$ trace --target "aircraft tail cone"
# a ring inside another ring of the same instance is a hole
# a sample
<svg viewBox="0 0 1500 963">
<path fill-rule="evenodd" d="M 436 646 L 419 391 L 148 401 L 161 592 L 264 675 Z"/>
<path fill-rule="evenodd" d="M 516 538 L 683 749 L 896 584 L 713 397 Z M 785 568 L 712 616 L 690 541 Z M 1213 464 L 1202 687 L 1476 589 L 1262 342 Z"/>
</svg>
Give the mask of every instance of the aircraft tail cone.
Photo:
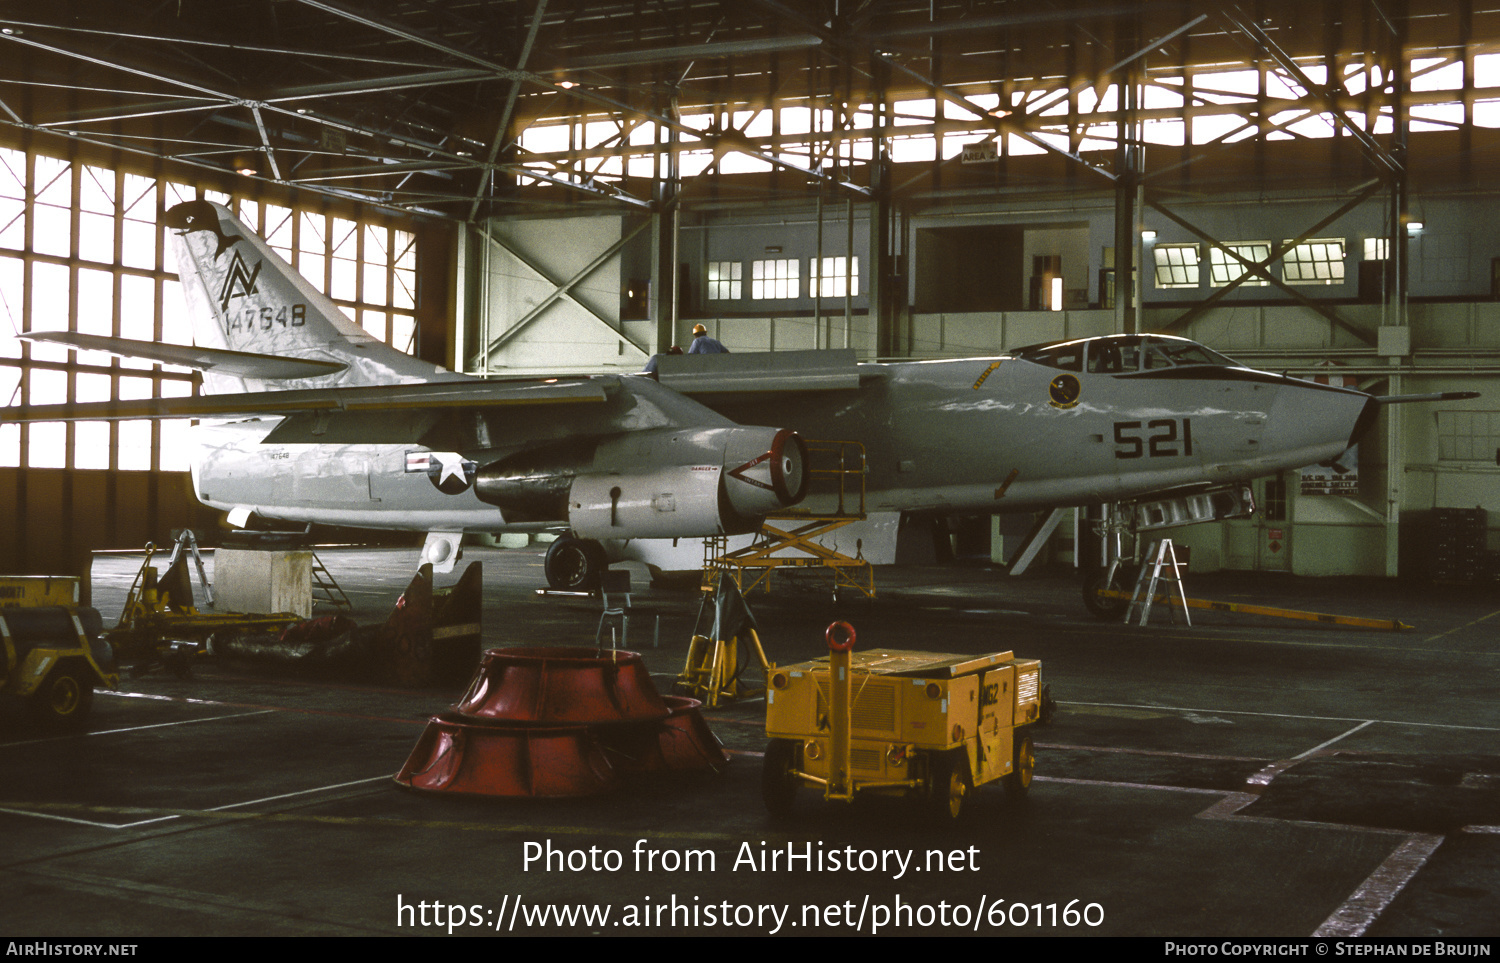
<svg viewBox="0 0 1500 963">
<path fill-rule="evenodd" d="M 483 724 L 454 713 L 444 713 L 434 716 L 395 779 L 399 785 L 422 791 L 504 797 L 566 798 L 598 794 L 615 788 L 620 779 L 586 726 L 548 727 Z"/>
<path fill-rule="evenodd" d="M 579 647 L 517 647 L 487 650 L 475 678 L 454 710 L 470 719 L 524 725 L 598 725 L 660 721 L 669 715 L 669 708 L 656 691 L 639 653 Z"/>
<path fill-rule="evenodd" d="M 659 773 L 722 769 L 729 761 L 717 739 L 702 718 L 700 700 L 676 696 L 664 696 L 664 700 L 672 712 L 667 719 L 654 723 L 599 728 L 596 733 L 609 759 L 620 771 Z"/>
</svg>

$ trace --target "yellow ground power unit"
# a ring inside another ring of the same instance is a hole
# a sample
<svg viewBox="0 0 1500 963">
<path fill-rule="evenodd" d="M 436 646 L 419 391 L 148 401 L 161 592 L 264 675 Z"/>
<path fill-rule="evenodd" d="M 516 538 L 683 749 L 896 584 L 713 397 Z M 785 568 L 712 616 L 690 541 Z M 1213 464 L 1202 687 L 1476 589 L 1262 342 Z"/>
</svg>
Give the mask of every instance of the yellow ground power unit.
<svg viewBox="0 0 1500 963">
<path fill-rule="evenodd" d="M 1012 652 L 970 655 L 888 650 L 853 651 L 855 631 L 846 621 L 828 627 L 829 658 L 768 670 L 766 727 L 769 740 L 763 766 L 763 801 L 774 815 L 789 812 L 798 788 L 805 784 L 822 787 L 826 800 L 852 801 L 861 792 L 915 796 L 941 821 L 957 820 L 964 808 L 967 795 L 979 786 L 1002 779 L 1010 796 L 1024 796 L 1031 784 L 1035 759 L 1029 726 L 1050 718 L 1053 703 L 1042 685 L 1040 661 L 1015 658 Z"/>
</svg>

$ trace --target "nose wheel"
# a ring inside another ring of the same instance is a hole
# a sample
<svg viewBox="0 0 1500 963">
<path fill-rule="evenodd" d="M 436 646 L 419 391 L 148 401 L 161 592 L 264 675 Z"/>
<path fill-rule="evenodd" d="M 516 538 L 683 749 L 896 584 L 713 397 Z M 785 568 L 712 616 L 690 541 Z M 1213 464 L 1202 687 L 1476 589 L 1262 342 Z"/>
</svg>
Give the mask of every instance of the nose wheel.
<svg viewBox="0 0 1500 963">
<path fill-rule="evenodd" d="M 1094 571 L 1085 578 L 1082 591 L 1084 605 L 1091 615 L 1102 621 L 1119 621 L 1123 619 L 1129 604 L 1129 598 L 1102 595 L 1103 592 L 1125 592 L 1126 575 L 1118 560 L 1108 568 Z"/>
</svg>

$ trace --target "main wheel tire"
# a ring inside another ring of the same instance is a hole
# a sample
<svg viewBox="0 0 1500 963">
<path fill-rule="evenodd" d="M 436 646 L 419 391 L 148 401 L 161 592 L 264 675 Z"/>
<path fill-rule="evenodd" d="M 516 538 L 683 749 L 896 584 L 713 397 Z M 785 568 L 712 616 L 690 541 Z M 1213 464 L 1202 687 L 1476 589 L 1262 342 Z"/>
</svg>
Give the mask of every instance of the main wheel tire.
<svg viewBox="0 0 1500 963">
<path fill-rule="evenodd" d="M 544 562 L 544 570 L 549 586 L 555 590 L 564 591 L 593 592 L 597 589 L 606 564 L 603 547 L 596 541 L 566 536 L 554 541 L 547 551 Z"/>
<path fill-rule="evenodd" d="M 90 711 L 93 699 L 92 682 L 82 669 L 69 665 L 60 665 L 49 674 L 43 684 L 31 697 L 29 707 L 31 716 L 36 723 L 52 729 L 73 730 L 83 726 Z"/>
<path fill-rule="evenodd" d="M 944 823 L 956 823 L 967 809 L 969 796 L 971 792 L 968 758 L 965 750 L 959 749 L 936 754 L 931 757 L 927 794 L 928 807 L 935 818 Z"/>
<path fill-rule="evenodd" d="M 1102 621 L 1122 621 L 1129 606 L 1129 598 L 1106 597 L 1099 595 L 1103 591 L 1123 591 L 1124 569 L 1117 566 L 1112 580 L 1107 578 L 1108 569 L 1101 569 L 1092 573 L 1084 580 L 1082 593 L 1084 604 L 1091 615 Z"/>
<path fill-rule="evenodd" d="M 785 816 L 791 812 L 800 783 L 796 773 L 800 760 L 800 742 L 788 739 L 773 739 L 768 743 L 764 756 L 762 774 L 762 791 L 763 801 L 768 811 L 774 816 Z"/>
<path fill-rule="evenodd" d="M 1008 796 L 1015 800 L 1023 799 L 1027 794 L 1033 779 L 1035 764 L 1034 747 L 1030 735 L 1025 733 L 1016 735 L 1013 756 L 1013 767 L 1011 773 L 1004 777 L 1003 783 Z"/>
</svg>

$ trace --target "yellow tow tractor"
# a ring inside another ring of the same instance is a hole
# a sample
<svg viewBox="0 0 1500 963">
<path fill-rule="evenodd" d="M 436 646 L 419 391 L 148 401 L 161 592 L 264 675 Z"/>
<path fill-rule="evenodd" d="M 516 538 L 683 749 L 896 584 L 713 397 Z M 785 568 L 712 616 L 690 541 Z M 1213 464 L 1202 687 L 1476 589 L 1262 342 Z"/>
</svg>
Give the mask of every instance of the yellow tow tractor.
<svg viewBox="0 0 1500 963">
<path fill-rule="evenodd" d="M 79 729 L 86 723 L 96 687 L 117 688 L 118 678 L 110 646 L 101 640 L 102 621 L 96 609 L 78 605 L 78 579 L 70 577 L 19 577 L 0 580 L 0 674 L 0 701 L 19 703 L 33 723 L 52 729 Z"/>
<path fill-rule="evenodd" d="M 969 793 L 979 786 L 1001 779 L 1012 798 L 1027 794 L 1036 762 L 1029 726 L 1050 720 L 1055 705 L 1041 682 L 1040 661 L 1015 658 L 1011 651 L 976 656 L 891 650 L 853 651 L 856 631 L 846 622 L 834 622 L 826 631 L 830 657 L 768 670 L 766 729 L 769 741 L 763 762 L 763 800 L 773 816 L 789 813 L 800 785 L 822 786 L 825 799 L 849 802 L 862 792 L 916 797 L 937 818 L 949 822 L 959 819 Z"/>
</svg>

